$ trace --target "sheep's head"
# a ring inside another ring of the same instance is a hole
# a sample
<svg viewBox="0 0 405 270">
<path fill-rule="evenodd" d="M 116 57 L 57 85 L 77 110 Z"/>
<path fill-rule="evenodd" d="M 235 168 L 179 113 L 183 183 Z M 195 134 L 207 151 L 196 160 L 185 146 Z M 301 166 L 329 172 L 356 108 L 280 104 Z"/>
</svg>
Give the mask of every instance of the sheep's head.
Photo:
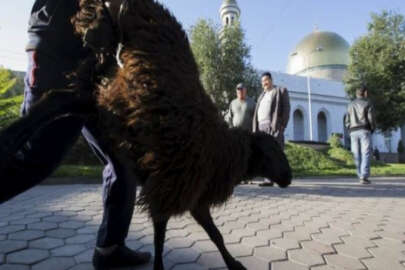
<svg viewBox="0 0 405 270">
<path fill-rule="evenodd" d="M 249 176 L 259 176 L 268 178 L 277 183 L 281 187 L 287 187 L 291 183 L 292 175 L 291 169 L 288 161 L 282 149 L 276 140 L 270 135 L 266 134 L 262 132 L 258 132 L 253 134 L 252 143 L 251 142 L 252 153 L 249 161 L 249 165 L 248 172 Z"/>
</svg>

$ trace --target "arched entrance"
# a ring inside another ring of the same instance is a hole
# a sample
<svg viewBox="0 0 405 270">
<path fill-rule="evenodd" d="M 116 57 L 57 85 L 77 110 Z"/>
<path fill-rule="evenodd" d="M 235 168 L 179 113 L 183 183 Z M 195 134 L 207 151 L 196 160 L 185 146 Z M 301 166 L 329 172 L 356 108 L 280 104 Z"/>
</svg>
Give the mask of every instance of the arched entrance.
<svg viewBox="0 0 405 270">
<path fill-rule="evenodd" d="M 327 142 L 328 137 L 327 130 L 327 119 L 325 113 L 321 111 L 321 112 L 318 113 L 317 121 L 318 119 L 318 141 L 323 142 Z"/>
<path fill-rule="evenodd" d="M 304 126 L 304 119 L 302 111 L 299 109 L 298 109 L 294 111 L 293 118 L 293 122 L 294 140 L 295 140 L 299 141 L 304 140 L 305 133 Z"/>
</svg>

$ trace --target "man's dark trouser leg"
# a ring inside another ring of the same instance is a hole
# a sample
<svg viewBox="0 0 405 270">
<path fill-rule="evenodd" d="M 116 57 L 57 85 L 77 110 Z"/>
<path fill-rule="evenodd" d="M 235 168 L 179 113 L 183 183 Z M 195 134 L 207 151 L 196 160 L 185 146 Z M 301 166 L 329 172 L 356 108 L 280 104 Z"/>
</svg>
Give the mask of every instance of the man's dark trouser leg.
<svg viewBox="0 0 405 270">
<path fill-rule="evenodd" d="M 98 157 L 104 162 L 105 166 L 103 173 L 103 202 L 104 210 L 102 222 L 98 232 L 97 243 L 97 247 L 106 247 L 118 244 L 124 244 L 126 238 L 128 234 L 129 229 L 134 209 L 136 194 L 136 179 L 128 177 L 125 168 L 122 168 L 120 164 L 114 160 L 114 157 L 105 153 L 95 137 L 98 137 L 96 132 L 90 132 L 91 127 L 85 127 L 82 131 L 84 136 L 91 146 Z"/>
</svg>

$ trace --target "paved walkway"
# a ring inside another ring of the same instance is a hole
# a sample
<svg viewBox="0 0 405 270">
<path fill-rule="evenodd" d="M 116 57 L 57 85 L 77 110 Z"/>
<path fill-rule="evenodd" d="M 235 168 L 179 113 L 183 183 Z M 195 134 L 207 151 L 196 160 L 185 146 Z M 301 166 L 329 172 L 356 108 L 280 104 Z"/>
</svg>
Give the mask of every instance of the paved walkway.
<svg viewBox="0 0 405 270">
<path fill-rule="evenodd" d="M 230 252 L 235 256 L 250 270 L 306 270 L 352 269 L 405 270 L 405 178 L 374 178 L 369 186 L 359 185 L 352 179 L 328 179 L 296 180 L 289 189 L 269 188 L 260 188 L 255 185 L 238 186 L 233 197 L 224 207 L 212 211 L 216 223 L 222 232 Z M 0 206 L 0 270 L 32 269 L 37 270 L 79 270 L 92 269 L 91 258 L 94 249 L 96 233 L 102 215 L 100 185 L 69 185 L 65 186 L 39 186 Z M 217 250 L 202 229 L 187 215 L 181 218 L 171 220 L 168 227 L 165 256 L 166 269 L 177 270 L 226 269 Z M 133 220 L 127 244 L 134 249 L 153 250 L 153 232 L 151 224 L 145 215 L 136 212 Z M 137 269 L 153 269 L 151 264 Z"/>
</svg>

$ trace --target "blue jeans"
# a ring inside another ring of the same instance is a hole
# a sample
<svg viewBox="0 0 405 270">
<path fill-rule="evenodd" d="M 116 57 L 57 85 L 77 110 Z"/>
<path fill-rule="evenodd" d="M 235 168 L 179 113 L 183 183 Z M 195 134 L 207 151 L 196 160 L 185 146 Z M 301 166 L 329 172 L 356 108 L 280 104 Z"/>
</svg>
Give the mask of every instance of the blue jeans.
<svg viewBox="0 0 405 270">
<path fill-rule="evenodd" d="M 354 159 L 357 170 L 357 174 L 360 179 L 367 179 L 370 175 L 370 168 L 371 146 L 371 132 L 368 130 L 358 130 L 350 132 L 351 142 L 351 149 L 354 156 Z"/>
</svg>

